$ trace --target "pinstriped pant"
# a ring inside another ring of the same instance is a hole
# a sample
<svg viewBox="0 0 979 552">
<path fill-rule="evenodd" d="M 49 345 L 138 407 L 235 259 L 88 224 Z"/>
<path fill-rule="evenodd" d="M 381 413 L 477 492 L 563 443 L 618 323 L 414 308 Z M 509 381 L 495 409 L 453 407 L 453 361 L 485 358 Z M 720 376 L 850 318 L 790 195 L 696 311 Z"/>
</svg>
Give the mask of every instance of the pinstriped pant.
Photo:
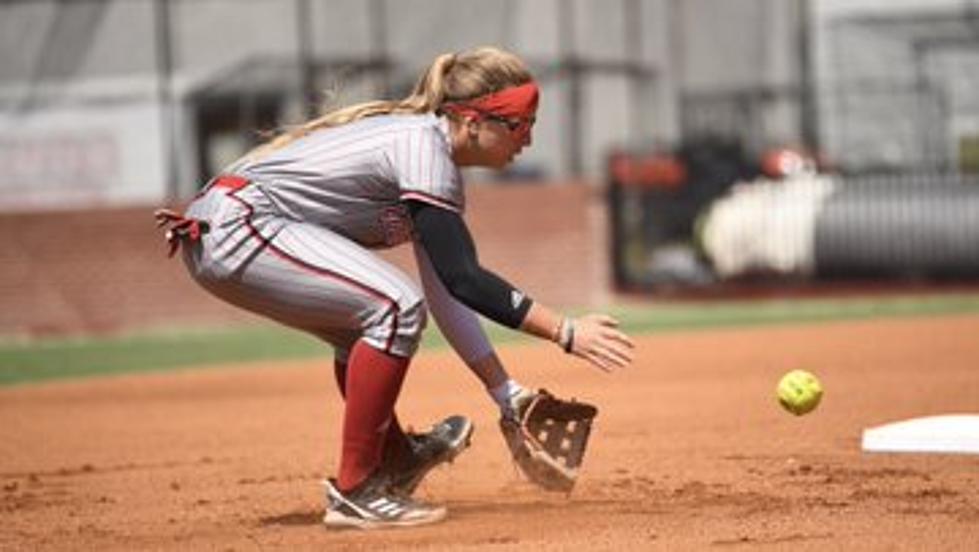
<svg viewBox="0 0 979 552">
<path fill-rule="evenodd" d="M 400 270 L 351 240 L 319 225 L 289 219 L 280 215 L 265 195 L 253 186 L 237 190 L 212 188 L 189 206 L 186 216 L 208 222 L 210 229 L 199 241 L 183 243 L 183 259 L 194 279 L 212 294 L 232 304 L 317 336 L 335 346 L 337 359 L 343 363 L 355 341 L 362 337 L 374 348 L 402 357 L 410 357 L 416 351 L 427 317 L 423 296 L 411 279 Z"/>
</svg>

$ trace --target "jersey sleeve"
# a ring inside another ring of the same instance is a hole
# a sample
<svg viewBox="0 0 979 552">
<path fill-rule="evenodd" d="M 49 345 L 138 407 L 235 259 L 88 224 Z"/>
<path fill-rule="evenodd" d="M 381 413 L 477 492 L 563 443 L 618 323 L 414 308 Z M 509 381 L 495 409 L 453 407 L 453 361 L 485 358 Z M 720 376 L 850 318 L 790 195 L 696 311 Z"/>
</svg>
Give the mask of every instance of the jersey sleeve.
<svg viewBox="0 0 979 552">
<path fill-rule="evenodd" d="M 428 254 L 420 243 L 415 242 L 414 250 L 422 285 L 429 308 L 440 330 L 452 347 L 467 365 L 471 365 L 494 352 L 487 336 L 480 323 L 476 313 L 453 298 L 445 288 L 431 263 Z"/>
<path fill-rule="evenodd" d="M 458 212 L 464 211 L 464 195 L 460 171 L 451 158 L 451 148 L 445 135 L 434 126 L 423 126 L 405 133 L 397 142 L 393 160 L 394 173 L 398 183 L 401 200 L 414 200 L 431 204 Z"/>
</svg>

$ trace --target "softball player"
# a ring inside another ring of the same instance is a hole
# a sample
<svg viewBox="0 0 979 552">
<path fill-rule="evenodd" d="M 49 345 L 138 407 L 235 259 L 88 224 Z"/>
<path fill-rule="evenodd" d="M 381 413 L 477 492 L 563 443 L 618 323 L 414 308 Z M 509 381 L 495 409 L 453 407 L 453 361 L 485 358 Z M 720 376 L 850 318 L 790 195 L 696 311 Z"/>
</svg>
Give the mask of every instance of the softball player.
<svg viewBox="0 0 979 552">
<path fill-rule="evenodd" d="M 337 381 L 346 399 L 338 476 L 327 481 L 327 510 L 323 521 L 329 526 L 379 527 L 427 524 L 445 517 L 445 509 L 408 498 L 430 468 L 455 456 L 467 445 L 473 426 L 465 417 L 452 416 L 423 435 L 405 435 L 393 413 L 409 362 L 417 348 L 430 311 L 454 349 L 483 383 L 505 414 L 525 390 L 505 370 L 480 325 L 476 313 L 507 326 L 553 342 L 606 371 L 630 364 L 632 343 L 608 316 L 590 315 L 573 320 L 561 316 L 480 265 L 472 238 L 463 219 L 465 198 L 460 166 L 504 167 L 531 142 L 539 91 L 524 63 L 512 54 L 489 46 L 463 53 L 438 55 L 409 96 L 401 101 L 374 101 L 331 112 L 280 135 L 239 160 L 206 186 L 183 216 L 164 210 L 157 213 L 174 250 L 183 243 L 183 259 L 195 280 L 214 295 L 233 304 L 320 337 L 335 347 Z M 415 249 L 422 291 L 402 272 L 370 251 L 411 241 Z"/>
</svg>

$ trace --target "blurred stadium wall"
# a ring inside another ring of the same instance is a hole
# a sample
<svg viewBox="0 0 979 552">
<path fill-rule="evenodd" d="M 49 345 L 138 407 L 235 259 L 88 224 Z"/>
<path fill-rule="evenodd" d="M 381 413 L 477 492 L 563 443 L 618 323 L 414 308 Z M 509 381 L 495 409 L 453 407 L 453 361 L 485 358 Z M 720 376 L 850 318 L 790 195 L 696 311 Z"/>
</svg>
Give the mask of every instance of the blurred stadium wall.
<svg viewBox="0 0 979 552">
<path fill-rule="evenodd" d="M 813 3 L 814 64 L 822 151 L 837 166 L 849 172 L 894 170 L 979 172 L 979 3 L 972 0 L 821 0 Z"/>
<path fill-rule="evenodd" d="M 0 182 L 0 209 L 16 209 L 70 205 L 126 204 L 185 196 L 209 175 L 261 138 L 258 133 L 301 120 L 316 103 L 343 104 L 368 98 L 402 96 L 436 53 L 487 44 L 502 45 L 526 57 L 542 83 L 544 97 L 534 145 L 508 174 L 543 178 L 588 177 L 594 182 L 603 176 L 605 152 L 624 145 L 676 145 L 696 119 L 714 123 L 705 94 L 760 91 L 777 96 L 764 112 L 765 132 L 784 139 L 800 135 L 798 106 L 783 101 L 788 90 L 797 94 L 808 58 L 799 43 L 810 1 L 800 0 L 502 0 L 494 2 L 470 0 L 16 0 L 0 3 L 0 140 L 7 174 Z M 757 125 L 747 124 L 740 132 L 759 132 Z"/>
<path fill-rule="evenodd" d="M 200 183 L 261 138 L 260 133 L 300 121 L 316 103 L 343 104 L 368 98 L 402 96 L 434 54 L 485 44 L 503 45 L 527 58 L 542 83 L 544 96 L 534 145 L 508 173 L 479 179 L 585 177 L 596 183 L 604 176 L 606 152 L 623 148 L 670 148 L 704 135 L 735 137 L 754 154 L 776 144 L 801 144 L 823 153 L 837 167 L 855 170 L 878 168 L 945 168 L 979 165 L 979 71 L 977 2 L 962 0 L 502 0 L 495 2 L 463 0 L 11 0 L 0 7 L 0 210 L 130 204 L 189 196 Z"/>
<path fill-rule="evenodd" d="M 37 0 L 0 2 L 0 164 L 8 168 L 0 183 L 0 208 L 18 210 L 45 207 L 130 204 L 187 196 L 207 177 L 260 139 L 259 133 L 300 121 L 316 103 L 344 104 L 369 98 L 404 96 L 422 69 L 439 53 L 486 44 L 502 45 L 525 56 L 542 83 L 544 98 L 534 146 L 503 178 L 562 178 L 571 175 L 601 175 L 604 152 L 614 143 L 670 139 L 674 129 L 670 86 L 660 78 L 667 60 L 671 2 L 630 0 L 588 1 L 360 0 Z"/>
<path fill-rule="evenodd" d="M 93 210 L 65 210 L 29 213 L 8 213 L 0 218 L 0 234 L 9 238 L 0 241 L 0 336 L 44 337 L 82 333 L 115 333 L 128 330 L 176 326 L 206 326 L 217 323 L 254 321 L 258 318 L 210 297 L 191 280 L 179 258 L 169 259 L 160 233 L 153 227 L 150 208 L 130 207 Z M 579 182 L 542 186 L 476 186 L 469 192 L 468 222 L 480 245 L 480 257 L 502 275 L 516 278 L 533 296 L 551 304 L 579 306 L 606 302 L 610 284 L 604 201 L 591 188 Z M 416 274 L 410 247 L 381 252 L 382 256 L 412 275 Z M 534 216 L 530 217 L 515 205 L 535 205 Z"/>
<path fill-rule="evenodd" d="M 188 199 L 210 175 L 263 138 L 260 134 L 302 120 L 319 103 L 338 105 L 370 98 L 403 96 L 435 54 L 486 44 L 500 45 L 523 55 L 539 78 L 544 96 L 533 145 L 508 172 L 470 174 L 488 210 L 472 214 L 478 221 L 501 217 L 500 205 L 534 205 L 542 226 L 512 226 L 487 247 L 513 270 L 507 273 L 567 304 L 586 304 L 606 296 L 609 256 L 636 273 L 626 279 L 643 284 L 660 261 L 670 270 L 693 259 L 690 242 L 701 211 L 745 175 L 732 156 L 754 164 L 772 147 L 800 146 L 842 174 L 929 172 L 933 176 L 896 186 L 833 181 L 835 193 L 810 196 L 829 199 L 826 232 L 804 229 L 808 248 L 842 264 L 832 268 L 843 274 L 873 253 L 893 250 L 894 234 L 919 248 L 910 252 L 916 275 L 936 267 L 956 273 L 962 253 L 979 258 L 971 232 L 979 232 L 974 180 L 958 176 L 979 172 L 979 1 L 975 0 L 127 0 L 12 0 L 0 3 L 0 221 L 5 235 L 23 235 L 0 248 L 0 300 L 7 314 L 0 327 L 45 333 L 73 326 L 113 329 L 129 323 L 203 314 L 147 297 L 142 307 L 130 292 L 179 266 L 138 263 L 158 237 L 140 218 L 146 206 Z M 666 164 L 665 181 L 681 187 L 631 186 L 613 203 L 612 240 L 602 222 L 606 177 L 620 152 L 678 153 L 708 169 L 683 180 Z M 694 266 L 693 282 L 716 281 L 715 266 Z M 921 210 L 936 189 L 948 189 L 940 210 Z M 880 199 L 882 190 L 911 190 L 914 202 L 899 194 Z M 103 314 L 82 314 L 88 304 L 109 305 Z M 545 234 L 546 252 L 524 237 Z M 551 251 L 577 255 L 575 269 Z M 778 225 L 758 229 L 762 237 L 780 234 Z M 857 220 L 887 219 L 879 226 L 852 225 Z M 878 236 L 868 243 L 853 239 L 854 233 Z M 176 297 L 175 290 L 158 288 L 158 297 Z M 901 251 L 887 265 L 910 258 Z M 919 240 L 921 226 L 936 230 Z M 857 267 L 870 275 L 881 266 Z M 51 319 L 33 314 L 61 312 Z M 67 263 L 54 269 L 43 261 Z M 112 208 L 86 214 L 84 208 Z"/>
</svg>

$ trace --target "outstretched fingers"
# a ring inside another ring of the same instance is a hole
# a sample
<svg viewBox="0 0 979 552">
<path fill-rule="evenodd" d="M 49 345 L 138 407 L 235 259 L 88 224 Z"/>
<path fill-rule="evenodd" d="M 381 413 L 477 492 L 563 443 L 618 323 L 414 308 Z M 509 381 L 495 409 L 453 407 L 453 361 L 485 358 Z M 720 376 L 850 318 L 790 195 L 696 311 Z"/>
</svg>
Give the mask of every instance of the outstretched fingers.
<svg viewBox="0 0 979 552">
<path fill-rule="evenodd" d="M 591 354 L 585 357 L 592 365 L 600 369 L 605 372 L 610 373 L 614 371 L 614 366 L 606 359 L 599 355 L 595 354 Z"/>
<path fill-rule="evenodd" d="M 629 350 L 613 341 L 609 340 L 602 336 L 591 345 L 589 352 L 593 355 L 604 360 L 608 364 L 616 368 L 628 366 L 631 362 L 631 354 Z"/>
<path fill-rule="evenodd" d="M 613 318 L 605 315 L 594 314 L 585 316 L 578 320 L 576 329 L 574 353 L 604 371 L 609 372 L 629 366 L 632 362 L 634 357 L 633 351 L 634 347 L 632 340 L 617 328 L 618 322 Z"/>
<path fill-rule="evenodd" d="M 583 316 L 581 320 L 607 327 L 616 328 L 619 326 L 619 321 L 609 315 L 597 313 L 594 313 Z"/>
<path fill-rule="evenodd" d="M 602 335 L 608 340 L 613 342 L 617 345 L 631 350 L 635 348 L 635 345 L 631 338 L 622 332 L 614 329 L 605 329 Z"/>
<path fill-rule="evenodd" d="M 606 344 L 605 351 L 606 356 L 612 360 L 619 367 L 628 367 L 634 360 L 632 349 L 623 346 L 615 342 Z"/>
</svg>

